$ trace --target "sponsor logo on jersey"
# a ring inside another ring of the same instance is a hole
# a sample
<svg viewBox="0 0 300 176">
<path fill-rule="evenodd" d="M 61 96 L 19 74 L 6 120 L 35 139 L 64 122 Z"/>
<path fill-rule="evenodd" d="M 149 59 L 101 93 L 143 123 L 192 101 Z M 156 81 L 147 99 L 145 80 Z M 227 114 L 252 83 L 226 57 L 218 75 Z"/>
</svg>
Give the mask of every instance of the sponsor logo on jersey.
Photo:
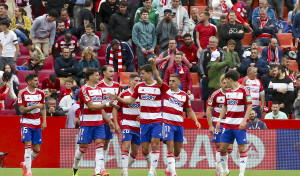
<svg viewBox="0 0 300 176">
<path fill-rule="evenodd" d="M 229 105 L 237 105 L 238 104 L 238 100 L 228 100 L 227 103 Z"/>
<path fill-rule="evenodd" d="M 139 108 L 140 106 L 140 104 L 138 103 L 134 103 L 128 106 L 130 108 Z"/>
<path fill-rule="evenodd" d="M 182 106 L 184 104 L 178 101 L 178 100 L 174 98 L 170 98 L 169 100 L 170 102 L 179 106 Z"/>
<path fill-rule="evenodd" d="M 142 95 L 141 98 L 141 99 L 146 100 L 155 100 L 156 96 L 151 96 L 153 95 L 144 94 L 146 95 Z"/>
<path fill-rule="evenodd" d="M 93 99 L 92 100 L 93 102 L 97 102 L 101 101 L 102 98 L 100 97 L 95 96 L 91 98 Z"/>
</svg>

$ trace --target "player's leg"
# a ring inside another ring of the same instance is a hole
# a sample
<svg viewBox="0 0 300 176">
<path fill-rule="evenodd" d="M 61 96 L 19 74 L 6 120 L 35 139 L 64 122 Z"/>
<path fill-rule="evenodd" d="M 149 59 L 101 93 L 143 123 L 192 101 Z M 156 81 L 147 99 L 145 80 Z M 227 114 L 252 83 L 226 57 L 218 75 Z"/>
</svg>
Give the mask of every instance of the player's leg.
<svg viewBox="0 0 300 176">
<path fill-rule="evenodd" d="M 224 171 L 222 174 L 222 176 L 226 176 L 230 173 L 228 169 L 228 156 L 227 152 L 228 146 L 234 142 L 234 138 L 235 138 L 232 130 L 223 128 L 222 134 L 221 137 L 220 157 L 220 160 L 217 162 L 221 163 L 222 166 Z"/>
<path fill-rule="evenodd" d="M 122 155 L 121 153 L 122 160 L 121 160 L 123 171 L 122 169 L 121 175 L 123 176 L 127 176 L 128 174 L 128 166 L 129 154 L 129 150 L 131 145 L 132 135 L 130 134 L 128 129 L 124 129 L 126 130 L 122 130 Z"/>
<path fill-rule="evenodd" d="M 141 144 L 140 135 L 140 133 L 139 132 L 135 132 L 131 131 L 132 135 L 131 148 L 130 156 L 129 154 L 128 168 L 130 168 L 136 160 L 136 156 L 138 155 L 138 151 Z"/>
<path fill-rule="evenodd" d="M 175 163 L 174 152 L 174 129 L 173 131 L 172 126 L 164 122 L 162 131 L 163 135 L 163 140 L 165 144 L 166 142 L 167 148 L 167 164 L 168 162 L 166 170 L 165 168 L 165 173 L 167 176 L 171 176 L 172 175 L 171 170 L 171 166 L 172 168 L 173 163 Z M 173 171 L 174 173 L 174 169 L 172 169 Z"/>
<path fill-rule="evenodd" d="M 220 149 L 221 145 L 220 140 L 222 133 L 223 128 L 221 126 L 220 130 L 221 128 L 221 132 L 217 132 L 215 129 L 215 136 L 212 135 L 212 142 L 214 142 L 216 147 L 216 175 L 219 175 L 224 171 L 221 163 L 219 162 L 221 158 L 220 151 Z"/>
<path fill-rule="evenodd" d="M 150 166 L 150 151 L 149 153 L 150 149 L 151 135 L 150 125 L 152 124 L 140 124 L 141 136 L 141 141 L 142 153 L 145 159 Z"/>
<path fill-rule="evenodd" d="M 41 144 L 33 144 L 32 147 L 31 157 L 31 161 L 32 161 L 36 158 L 40 151 Z"/>
<path fill-rule="evenodd" d="M 110 140 L 113 138 L 113 132 L 111 132 L 109 125 L 105 124 L 104 123 L 105 136 L 103 152 L 104 150 L 104 170 L 105 168 L 105 163 L 107 156 L 107 152 L 109 145 Z"/>
<path fill-rule="evenodd" d="M 32 129 L 27 127 L 23 127 L 21 128 L 21 132 L 22 142 L 23 142 L 25 147 L 24 156 L 24 162 L 21 163 L 21 164 L 23 171 L 23 176 L 27 176 L 28 173 L 31 173 L 31 160 L 32 144 L 32 140 L 33 138 L 32 133 Z"/>
<path fill-rule="evenodd" d="M 245 129 L 243 130 L 234 130 L 234 135 L 235 133 L 236 140 L 238 144 L 238 147 L 240 155 L 240 172 L 239 176 L 244 176 L 245 171 L 246 167 L 247 159 L 247 153 L 246 148 L 247 140 L 246 133 L 247 133 Z"/>
<path fill-rule="evenodd" d="M 110 174 L 106 172 L 105 168 L 104 153 L 105 134 L 105 129 L 104 125 L 100 125 L 100 126 L 95 127 L 93 135 L 93 139 L 94 139 L 96 147 L 95 165 L 95 175 L 107 176 L 110 175 Z"/>
<path fill-rule="evenodd" d="M 155 124 L 150 124 L 152 125 L 151 132 L 151 152 L 151 158 L 150 169 L 149 174 L 156 175 L 156 171 L 155 171 L 158 165 L 159 158 L 160 152 L 159 147 L 160 141 L 162 137 L 162 124 L 160 123 L 153 123 Z"/>
<path fill-rule="evenodd" d="M 230 144 L 227 150 L 227 154 L 230 155 L 231 155 L 231 154 L 233 150 L 233 144 Z"/>
<path fill-rule="evenodd" d="M 31 158 L 31 162 L 35 159 L 38 154 L 39 154 L 41 145 L 42 143 L 42 134 L 41 129 L 33 129 L 33 133 L 32 146 Z"/>
</svg>

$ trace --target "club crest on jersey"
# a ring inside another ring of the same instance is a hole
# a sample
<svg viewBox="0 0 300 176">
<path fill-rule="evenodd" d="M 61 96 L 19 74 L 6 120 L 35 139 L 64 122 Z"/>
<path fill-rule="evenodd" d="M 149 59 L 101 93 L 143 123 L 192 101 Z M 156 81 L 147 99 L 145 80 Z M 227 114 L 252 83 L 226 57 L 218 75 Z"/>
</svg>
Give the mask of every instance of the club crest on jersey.
<svg viewBox="0 0 300 176">
<path fill-rule="evenodd" d="M 176 99 L 172 98 L 171 98 L 169 100 L 170 102 L 179 106 L 182 106 L 184 104 L 180 102 Z"/>
<path fill-rule="evenodd" d="M 146 100 L 155 100 L 156 96 L 151 96 L 153 95 L 144 94 L 146 95 L 142 95 L 141 98 L 141 99 Z"/>
<path fill-rule="evenodd" d="M 238 100 L 228 100 L 227 103 L 229 105 L 237 105 L 238 104 Z"/>
</svg>

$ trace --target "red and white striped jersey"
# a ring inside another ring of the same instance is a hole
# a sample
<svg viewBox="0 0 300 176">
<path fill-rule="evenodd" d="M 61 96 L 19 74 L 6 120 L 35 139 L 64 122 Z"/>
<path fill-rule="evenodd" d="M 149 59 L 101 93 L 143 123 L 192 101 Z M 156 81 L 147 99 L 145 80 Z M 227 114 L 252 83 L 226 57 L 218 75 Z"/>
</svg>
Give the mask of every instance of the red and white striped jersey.
<svg viewBox="0 0 300 176">
<path fill-rule="evenodd" d="M 225 100 L 225 104 L 223 104 L 227 106 L 227 112 L 224 127 L 228 129 L 239 129 L 239 125 L 242 121 L 243 120 L 246 109 L 246 105 L 251 104 L 252 104 L 249 88 L 243 86 L 239 86 L 236 90 L 227 89 L 226 92 Z"/>
<path fill-rule="evenodd" d="M 127 129 L 131 130 L 135 132 L 140 132 L 140 124 L 137 118 L 140 114 L 140 103 L 138 98 L 133 104 L 129 105 L 123 104 L 119 102 L 118 101 L 118 105 L 122 110 L 122 119 L 121 123 L 122 129 Z M 127 90 L 123 91 L 120 95 L 121 98 L 130 98 L 132 94 L 128 88 Z"/>
<path fill-rule="evenodd" d="M 251 80 L 252 79 L 247 79 L 247 80 L 244 86 L 248 88 L 250 91 L 252 102 L 252 107 L 255 107 L 259 106 L 259 101 L 260 95 L 264 95 L 264 90 L 262 84 L 260 80 L 256 78 L 257 79 Z M 238 81 L 241 85 L 244 80 L 244 78 L 242 78 Z"/>
<path fill-rule="evenodd" d="M 97 87 L 98 86 L 93 87 L 87 86 L 89 85 L 85 85 L 80 88 L 78 100 L 78 104 L 80 104 L 80 112 L 81 110 L 80 117 L 81 125 L 84 126 L 96 126 L 103 125 L 104 123 L 102 115 L 102 110 L 93 111 L 89 109 L 87 105 L 86 104 L 91 101 L 94 103 L 92 104 L 102 104 L 103 95 L 102 92 L 101 88 Z"/>
<path fill-rule="evenodd" d="M 219 118 L 220 114 L 220 113 L 225 102 L 225 93 L 223 93 L 221 88 L 213 92 L 208 101 L 208 106 L 214 107 L 213 108 L 212 118 L 213 126 L 216 126 L 216 124 Z M 221 120 L 220 125 L 223 126 L 225 121 L 225 117 Z"/>
<path fill-rule="evenodd" d="M 171 90 L 169 86 L 167 84 L 163 83 L 160 88 L 163 95 L 164 102 L 163 107 L 163 122 L 171 125 L 178 126 L 183 126 L 183 118 L 182 116 L 183 112 L 183 108 L 191 108 L 191 103 L 188 95 L 183 91 L 179 90 L 179 92 L 175 92 Z"/>
<path fill-rule="evenodd" d="M 152 85 L 148 85 L 144 82 L 140 82 L 142 83 L 137 84 L 132 95 L 132 97 L 136 99 L 139 98 L 140 102 L 141 111 L 140 116 L 140 123 L 143 124 L 161 123 L 162 122 L 161 109 L 161 92 L 157 82 L 153 83 Z"/>
<path fill-rule="evenodd" d="M 30 92 L 28 89 L 28 87 L 25 88 L 19 91 L 18 98 L 18 105 L 24 105 L 25 107 L 29 107 L 38 104 L 45 104 L 45 96 L 43 91 L 39 89 L 35 89 L 35 91 L 34 92 Z M 40 115 L 41 109 L 39 108 L 37 108 L 25 113 L 24 113 L 22 117 L 21 122 L 22 127 L 27 127 L 35 129 L 37 129 L 41 128 L 41 124 Z"/>
<path fill-rule="evenodd" d="M 113 84 L 111 86 L 106 84 L 104 80 L 101 80 L 97 86 L 101 88 L 103 96 L 103 98 L 102 103 L 104 104 L 113 100 L 109 98 L 107 96 L 108 92 L 109 93 L 117 95 L 119 95 L 120 91 L 120 84 L 116 82 L 113 82 Z M 113 107 L 109 107 L 105 108 L 105 111 L 109 118 L 110 117 L 112 120 L 113 116 L 112 118 L 112 113 Z M 106 120 L 104 123 L 108 124 L 107 123 Z"/>
</svg>

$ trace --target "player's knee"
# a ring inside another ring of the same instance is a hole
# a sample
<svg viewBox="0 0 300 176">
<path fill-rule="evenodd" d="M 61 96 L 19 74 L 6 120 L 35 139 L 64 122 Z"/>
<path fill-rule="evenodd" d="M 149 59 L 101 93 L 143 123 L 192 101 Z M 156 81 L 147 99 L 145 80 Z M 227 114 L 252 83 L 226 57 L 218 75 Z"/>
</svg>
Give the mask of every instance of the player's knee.
<svg viewBox="0 0 300 176">
<path fill-rule="evenodd" d="M 149 149 L 142 149 L 142 154 L 145 156 L 149 155 Z"/>
<path fill-rule="evenodd" d="M 138 155 L 138 151 L 132 150 L 130 154 L 135 157 Z"/>
</svg>

